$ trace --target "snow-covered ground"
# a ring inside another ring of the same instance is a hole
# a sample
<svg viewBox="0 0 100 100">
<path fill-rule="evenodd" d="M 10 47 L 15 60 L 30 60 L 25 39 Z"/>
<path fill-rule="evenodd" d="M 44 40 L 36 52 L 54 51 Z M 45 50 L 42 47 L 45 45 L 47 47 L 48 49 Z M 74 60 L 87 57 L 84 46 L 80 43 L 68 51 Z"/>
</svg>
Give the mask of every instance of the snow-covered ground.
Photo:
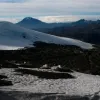
<svg viewBox="0 0 100 100">
<path fill-rule="evenodd" d="M 12 81 L 14 85 L 12 86 L 8 86 L 0 87 L 0 90 L 7 91 L 25 91 L 33 93 L 54 93 L 70 95 L 70 96 L 77 95 L 82 96 L 86 95 L 90 95 L 94 94 L 99 91 L 100 91 L 100 76 L 97 76 L 85 74 L 77 72 L 71 73 L 71 74 L 77 78 L 73 79 L 41 79 L 36 76 L 28 75 L 21 75 L 19 72 L 19 74 L 15 72 L 14 73 L 14 69 L 10 69 L 4 68 L 2 69 L 0 69 L 0 75 L 4 75 L 8 76 L 8 77 L 7 81 L 8 80 Z"/>
<path fill-rule="evenodd" d="M 32 44 L 37 41 L 40 41 L 48 43 L 62 44 L 65 45 L 73 45 L 78 46 L 85 49 L 91 49 L 94 47 L 91 44 L 83 42 L 78 40 L 67 38 L 60 37 L 47 34 L 40 32 L 35 31 L 33 30 L 27 29 L 11 23 L 9 22 L 0 22 L 0 49 L 5 50 L 7 49 L 8 50 L 22 48 L 28 46 L 33 46 Z"/>
</svg>

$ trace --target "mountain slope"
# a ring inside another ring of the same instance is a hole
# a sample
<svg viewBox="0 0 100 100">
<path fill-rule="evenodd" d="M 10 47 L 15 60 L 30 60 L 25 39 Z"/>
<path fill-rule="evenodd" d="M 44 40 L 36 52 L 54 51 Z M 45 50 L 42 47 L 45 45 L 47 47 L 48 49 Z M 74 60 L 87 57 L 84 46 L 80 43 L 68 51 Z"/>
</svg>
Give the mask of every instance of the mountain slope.
<svg viewBox="0 0 100 100">
<path fill-rule="evenodd" d="M 65 45 L 73 45 L 78 46 L 85 49 L 89 49 L 93 48 L 91 44 L 83 42 L 78 40 L 67 38 L 60 37 L 47 34 L 40 32 L 35 31 L 33 30 L 27 29 L 11 23 L 9 22 L 0 22 L 0 49 L 13 49 L 22 48 L 28 46 L 33 46 L 32 44 L 37 41 L 40 41 L 48 43 L 62 44 Z"/>
<path fill-rule="evenodd" d="M 59 27 L 55 27 L 50 29 L 51 28 L 46 28 L 42 30 L 36 29 L 38 30 L 36 31 L 40 30 L 39 31 L 54 35 L 59 36 L 72 38 L 80 40 L 91 43 L 100 45 L 100 20 L 95 21 L 91 21 L 90 19 L 90 21 L 82 19 L 81 20 L 74 22 L 73 22 L 68 25 L 65 24 L 65 25 Z"/>
</svg>

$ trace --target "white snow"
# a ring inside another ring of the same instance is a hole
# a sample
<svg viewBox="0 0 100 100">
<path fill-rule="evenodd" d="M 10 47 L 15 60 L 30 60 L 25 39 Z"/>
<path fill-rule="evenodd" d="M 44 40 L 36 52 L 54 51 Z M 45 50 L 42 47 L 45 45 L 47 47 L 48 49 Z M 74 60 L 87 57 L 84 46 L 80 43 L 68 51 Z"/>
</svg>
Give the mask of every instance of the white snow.
<svg viewBox="0 0 100 100">
<path fill-rule="evenodd" d="M 78 40 L 67 38 L 60 37 L 51 35 L 45 33 L 34 31 L 35 30 L 26 29 L 17 25 L 13 24 L 9 22 L 0 22 L 0 49 L 8 49 L 6 50 L 15 49 L 22 48 L 28 46 L 33 46 L 32 44 L 37 41 L 40 41 L 50 43 L 60 44 L 67 45 L 73 45 L 78 46 L 85 49 L 91 49 L 94 47 L 91 44 L 83 42 Z"/>
<path fill-rule="evenodd" d="M 71 73 L 73 75 L 77 78 L 73 79 L 41 79 L 35 76 L 29 75 L 21 75 L 17 73 L 14 72 L 14 69 L 10 69 L 5 68 L 1 69 L 0 70 L 0 74 L 6 75 L 8 76 L 8 80 L 11 80 L 14 84 L 13 86 L 5 87 L 0 87 L 0 90 L 7 91 L 26 91 L 34 93 L 56 93 L 63 94 L 61 93 L 68 95 L 78 95 L 82 96 L 87 95 L 91 95 L 99 91 L 100 91 L 100 76 L 90 75 L 77 72 Z"/>
</svg>

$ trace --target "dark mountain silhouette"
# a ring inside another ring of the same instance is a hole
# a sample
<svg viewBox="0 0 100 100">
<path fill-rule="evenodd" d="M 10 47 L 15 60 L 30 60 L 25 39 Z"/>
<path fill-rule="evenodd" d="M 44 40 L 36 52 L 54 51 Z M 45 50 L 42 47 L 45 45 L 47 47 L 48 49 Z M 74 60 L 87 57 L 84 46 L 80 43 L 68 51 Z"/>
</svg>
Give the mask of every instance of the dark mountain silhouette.
<svg viewBox="0 0 100 100">
<path fill-rule="evenodd" d="M 54 35 L 65 37 L 68 37 L 77 39 L 87 42 L 95 44 L 100 44 L 100 20 L 94 21 L 88 21 L 83 19 L 81 20 L 67 24 L 66 26 L 66 24 L 59 27 L 55 27 L 50 29 L 49 27 L 49 29 L 45 28 L 46 29 L 40 30 L 40 31 Z"/>
<path fill-rule="evenodd" d="M 69 23 L 46 23 L 34 18 L 30 17 L 27 17 L 25 18 L 21 21 L 15 24 L 22 26 L 26 28 L 33 29 L 34 30 L 35 29 L 41 31 L 45 29 L 45 28 L 49 28 L 47 29 L 57 27 L 67 24 L 66 25 Z"/>
<path fill-rule="evenodd" d="M 37 19 L 31 17 L 27 17 L 25 18 L 21 21 L 17 23 L 17 24 L 26 28 L 32 28 L 30 29 L 34 28 L 32 29 L 37 28 L 43 27 L 41 28 L 46 27 L 47 23 L 41 21 Z"/>
</svg>

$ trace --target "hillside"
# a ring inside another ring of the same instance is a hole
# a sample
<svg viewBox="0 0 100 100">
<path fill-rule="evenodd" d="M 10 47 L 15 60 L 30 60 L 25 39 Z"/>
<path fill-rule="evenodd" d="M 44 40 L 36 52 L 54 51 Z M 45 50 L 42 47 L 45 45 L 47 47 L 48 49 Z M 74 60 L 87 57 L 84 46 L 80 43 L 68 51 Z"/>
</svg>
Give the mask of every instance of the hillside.
<svg viewBox="0 0 100 100">
<path fill-rule="evenodd" d="M 35 45 L 35 48 L 28 48 L 20 50 L 14 50 L 6 51 L 1 50 L 0 53 L 1 58 L 0 59 L 1 67 L 15 67 L 22 66 L 20 67 L 35 68 L 39 68 L 44 65 L 47 64 L 48 66 L 61 65 L 62 67 L 66 67 L 72 70 L 76 70 L 76 71 L 88 73 L 93 74 L 100 74 L 99 69 L 100 64 L 100 60 L 99 53 L 100 55 L 99 48 L 100 47 L 97 47 L 93 49 L 89 50 L 85 50 L 80 48 L 76 46 L 67 46 L 52 44 L 48 44 L 40 42 L 37 42 L 33 45 Z M 23 64 L 21 65 L 17 65 L 13 64 L 16 63 Z M 26 62 L 25 66 L 24 63 L 24 62 Z M 10 62 L 11 62 L 13 63 L 9 63 Z"/>
<path fill-rule="evenodd" d="M 0 96 L 1 100 L 5 100 L 9 99 L 14 100 L 27 100 L 31 99 L 40 100 L 48 100 L 48 98 L 52 100 L 54 100 L 58 98 L 58 100 L 67 100 L 65 99 L 74 100 L 95 100 L 95 98 L 100 98 L 99 94 L 100 92 L 100 48 L 99 46 L 84 42 L 74 39 L 56 36 L 36 31 L 24 28 L 18 25 L 7 22 L 0 22 Z"/>
<path fill-rule="evenodd" d="M 75 22 L 63 23 L 46 23 L 42 22 L 39 20 L 33 18 L 27 19 L 29 18 L 24 18 L 23 20 L 17 23 L 19 25 L 23 27 L 28 28 L 34 30 L 35 30 L 46 33 L 58 36 L 67 37 L 76 39 L 91 43 L 96 44 L 100 44 L 100 20 L 96 20 L 96 21 L 81 19 Z"/>
<path fill-rule="evenodd" d="M 60 44 L 65 45 L 73 45 L 86 49 L 91 49 L 93 48 L 91 44 L 87 43 L 81 41 L 68 38 L 65 38 L 52 35 L 47 34 L 40 32 L 39 32 L 32 30 L 21 27 L 19 25 L 13 24 L 9 22 L 0 22 L 0 49 L 5 49 L 3 50 L 8 49 L 8 50 L 22 48 L 29 46 L 27 47 L 32 46 L 33 46 L 34 42 L 39 41 L 45 42 L 48 43 Z"/>
<path fill-rule="evenodd" d="M 39 30 L 41 29 L 36 29 L 42 32 L 44 32 L 50 34 L 59 36 L 72 38 L 81 40 L 87 42 L 95 44 L 100 44 L 100 20 L 95 21 L 91 21 L 90 19 L 90 21 L 82 19 L 83 20 L 81 20 L 74 22 L 68 24 L 70 25 L 66 25 L 66 24 L 59 27 L 50 28 L 46 28 Z"/>
<path fill-rule="evenodd" d="M 46 99 L 47 100 L 48 100 L 46 95 L 51 96 L 49 97 L 53 99 L 51 100 L 55 100 L 54 98 L 56 95 L 59 99 L 60 97 L 57 95 L 61 95 L 61 98 L 65 98 L 65 100 L 70 96 L 70 100 L 72 98 L 78 98 L 75 100 L 83 100 L 90 100 L 92 99 L 87 99 L 88 97 L 95 98 L 99 98 L 100 96 L 98 95 L 100 90 L 100 76 L 97 75 L 100 75 L 100 47 L 97 47 L 97 46 L 93 49 L 89 50 L 85 50 L 80 48 L 76 46 L 66 46 L 53 44 L 49 44 L 41 42 L 36 42 L 35 45 L 35 49 L 34 47 L 21 50 L 0 50 L 0 75 L 2 75 L 0 81 L 0 85 L 2 86 L 2 84 L 3 80 L 4 82 L 5 87 L 0 87 L 0 90 L 5 91 L 7 91 L 7 94 L 11 94 L 9 95 L 18 99 L 16 100 L 20 100 L 23 98 L 27 100 L 27 99 L 32 98 L 43 98 L 40 96 L 44 95 Z M 30 96 L 31 92 L 35 96 Z M 25 96 L 25 91 L 27 91 L 26 95 Z M 14 85 L 11 85 L 11 81 L 12 83 Z M 38 99 L 36 100 L 40 100 L 42 99 Z M 76 96 L 78 97 L 73 97 Z"/>
</svg>

